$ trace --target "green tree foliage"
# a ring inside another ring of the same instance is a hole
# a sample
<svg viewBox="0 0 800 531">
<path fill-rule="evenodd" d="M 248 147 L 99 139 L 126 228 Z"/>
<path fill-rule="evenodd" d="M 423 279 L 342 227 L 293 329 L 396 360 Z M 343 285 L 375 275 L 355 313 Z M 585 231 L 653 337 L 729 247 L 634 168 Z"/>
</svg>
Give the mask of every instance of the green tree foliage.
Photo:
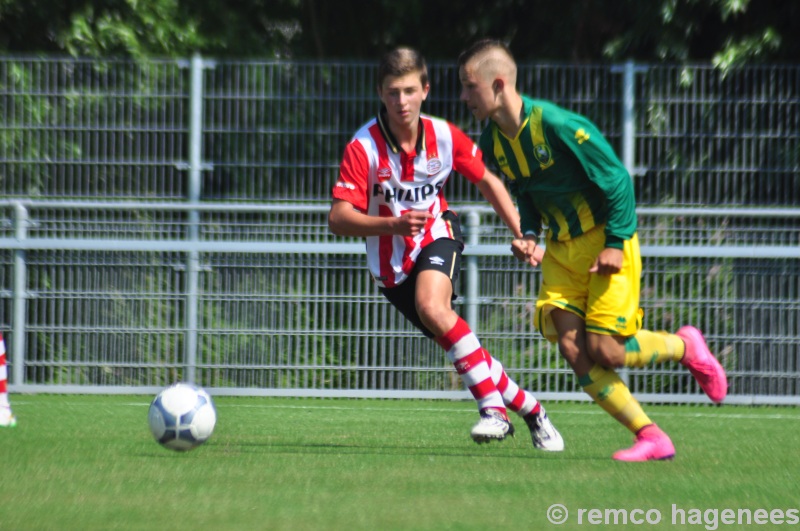
<svg viewBox="0 0 800 531">
<path fill-rule="evenodd" d="M 287 53 L 286 45 L 299 29 L 292 15 L 303 4 L 298 0 L 263 0 L 232 2 L 217 0 L 182 1 L 178 0 L 105 0 L 81 1 L 41 0 L 34 2 L 27 0 L 0 0 L 0 52 L 65 52 L 75 56 L 141 58 L 147 56 L 185 57 L 196 51 L 208 54 L 278 57 Z"/>
<path fill-rule="evenodd" d="M 603 49 L 604 55 L 612 59 L 631 58 L 643 61 L 712 61 L 714 65 L 724 69 L 747 62 L 795 62 L 800 51 L 797 42 L 789 42 L 800 20 L 800 4 L 778 0 L 763 0 L 757 3 L 747 0 L 662 0 L 659 5 L 652 2 L 625 2 L 628 21 L 624 30 L 606 42 Z"/>
<path fill-rule="evenodd" d="M 418 47 L 430 59 L 453 60 L 466 43 L 487 35 L 508 41 L 519 60 L 586 62 L 632 59 L 639 61 L 709 61 L 723 69 L 745 62 L 794 62 L 800 55 L 800 43 L 791 37 L 800 23 L 800 3 L 777 0 L 607 0 L 576 0 L 558 3 L 541 0 L 496 0 L 492 2 L 446 2 L 442 0 L 407 0 L 400 6 L 393 0 L 242 0 L 231 2 L 220 0 L 82 0 L 0 0 L 0 52 L 64 52 L 75 56 L 182 57 L 196 51 L 210 56 L 282 58 L 372 59 L 383 50 L 402 43 Z"/>
<path fill-rule="evenodd" d="M 210 39 L 200 33 L 197 23 L 191 18 L 184 18 L 182 11 L 175 0 L 157 0 L 142 2 L 130 0 L 120 6 L 97 4 L 93 3 L 85 5 L 71 14 L 68 25 L 61 29 L 57 37 L 57 42 L 73 56 L 102 56 L 112 54 L 122 54 L 140 58 L 154 52 L 170 55 L 177 54 L 185 54 L 193 49 L 205 47 Z"/>
</svg>

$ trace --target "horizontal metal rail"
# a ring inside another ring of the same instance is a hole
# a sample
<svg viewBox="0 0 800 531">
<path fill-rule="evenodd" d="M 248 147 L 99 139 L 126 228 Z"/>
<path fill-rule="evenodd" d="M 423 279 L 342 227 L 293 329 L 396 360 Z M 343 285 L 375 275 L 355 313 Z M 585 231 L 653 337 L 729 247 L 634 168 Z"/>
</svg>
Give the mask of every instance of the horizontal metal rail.
<svg viewBox="0 0 800 531">
<path fill-rule="evenodd" d="M 193 251 L 205 253 L 297 254 L 350 255 L 366 254 L 364 245 L 359 243 L 303 243 L 281 242 L 227 242 L 223 241 L 147 240 L 77 239 L 67 238 L 30 238 L 23 240 L 12 238 L 0 238 L 0 248 L 16 250 L 53 250 L 141 252 L 188 252 Z M 642 257 L 684 257 L 688 258 L 703 257 L 738 258 L 800 258 L 800 248 L 779 246 L 641 246 Z M 464 251 L 464 255 L 489 256 L 506 256 L 511 254 L 509 245 L 486 244 L 468 245 Z"/>
<path fill-rule="evenodd" d="M 365 254 L 363 243 L 343 242 L 321 242 L 317 243 L 254 241 L 244 242 L 209 240 L 169 239 L 146 240 L 95 238 L 45 238 L 27 236 L 23 239 L 12 237 L 0 238 L 0 248 L 16 250 L 52 250 L 156 252 L 248 253 L 301 254 Z M 253 212 L 308 213 L 319 214 L 328 212 L 328 204 L 258 204 L 150 202 L 127 202 L 12 200 L 0 200 L 0 206 L 28 209 L 64 209 L 148 211 Z M 642 245 L 641 252 L 643 257 L 663 257 L 780 258 L 800 258 L 800 247 L 768 245 L 749 246 L 737 245 Z M 755 218 L 800 219 L 800 209 L 670 208 L 639 208 L 638 214 L 648 216 L 746 217 Z M 510 254 L 508 245 L 488 244 L 471 244 L 465 250 L 465 254 L 481 256 L 505 256 Z M 462 205 L 457 210 L 466 217 L 472 214 L 494 214 L 493 208 L 483 205 Z"/>
<path fill-rule="evenodd" d="M 167 201 L 85 201 L 18 199 L 0 199 L 0 207 L 13 207 L 17 205 L 29 208 L 46 208 L 104 210 L 112 209 L 134 211 L 138 210 L 153 211 L 249 212 L 326 213 L 330 208 L 329 203 L 276 203 L 268 204 L 254 203 L 208 202 L 194 203 Z M 637 207 L 637 214 L 645 216 L 681 216 L 724 217 L 729 216 L 763 218 L 800 218 L 800 208 L 767 208 L 697 207 Z M 459 212 L 474 212 L 480 214 L 490 214 L 495 213 L 491 206 L 478 204 L 463 204 L 456 207 Z"/>
</svg>

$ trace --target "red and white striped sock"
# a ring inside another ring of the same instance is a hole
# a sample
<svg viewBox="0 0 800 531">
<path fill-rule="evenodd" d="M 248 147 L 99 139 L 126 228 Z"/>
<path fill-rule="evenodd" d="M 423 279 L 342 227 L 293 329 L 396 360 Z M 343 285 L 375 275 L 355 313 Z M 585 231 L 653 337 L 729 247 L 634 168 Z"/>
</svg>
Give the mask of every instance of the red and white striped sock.
<svg viewBox="0 0 800 531">
<path fill-rule="evenodd" d="M 461 378 L 478 403 L 479 410 L 490 408 L 498 410 L 506 415 L 506 409 L 502 396 L 498 390 L 491 376 L 488 364 L 483 353 L 483 349 L 477 337 L 471 330 L 469 326 L 462 318 L 459 318 L 453 328 L 442 336 L 435 338 L 436 342 L 446 351 L 448 358 L 453 364 Z"/>
<path fill-rule="evenodd" d="M 539 402 L 531 393 L 520 388 L 518 384 L 507 375 L 500 361 L 492 357 L 490 353 L 484 349 L 485 356 L 490 368 L 491 376 L 507 407 L 522 416 L 538 412 L 540 407 Z"/>
<path fill-rule="evenodd" d="M 0 406 L 8 407 L 9 405 L 7 386 L 7 380 L 8 376 L 7 373 L 6 356 L 5 343 L 2 334 L 0 334 Z"/>
</svg>

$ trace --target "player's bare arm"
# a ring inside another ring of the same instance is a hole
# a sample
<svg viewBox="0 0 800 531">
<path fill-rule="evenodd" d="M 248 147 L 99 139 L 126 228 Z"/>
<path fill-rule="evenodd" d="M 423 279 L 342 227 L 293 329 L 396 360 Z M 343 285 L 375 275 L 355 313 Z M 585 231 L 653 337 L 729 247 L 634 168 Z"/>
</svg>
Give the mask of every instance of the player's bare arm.
<svg viewBox="0 0 800 531">
<path fill-rule="evenodd" d="M 424 227 L 428 219 L 434 217 L 428 212 L 410 211 L 399 217 L 385 217 L 371 216 L 356 210 L 352 204 L 344 200 L 334 199 L 328 218 L 329 227 L 331 232 L 339 236 L 348 236 L 363 237 L 383 235 L 389 235 L 416 236 Z"/>
<path fill-rule="evenodd" d="M 520 217 L 512 199 L 501 180 L 487 169 L 482 178 L 476 185 L 481 193 L 493 207 L 495 211 L 509 228 L 515 238 L 522 238 L 522 234 L 520 226 Z"/>
<path fill-rule="evenodd" d="M 477 185 L 483 196 L 487 199 L 504 222 L 512 232 L 514 238 L 511 245 L 512 252 L 517 259 L 534 267 L 538 266 L 544 256 L 544 250 L 537 245 L 535 238 L 522 236 L 519 214 L 511 198 L 501 180 L 487 169 L 482 179 Z"/>
</svg>

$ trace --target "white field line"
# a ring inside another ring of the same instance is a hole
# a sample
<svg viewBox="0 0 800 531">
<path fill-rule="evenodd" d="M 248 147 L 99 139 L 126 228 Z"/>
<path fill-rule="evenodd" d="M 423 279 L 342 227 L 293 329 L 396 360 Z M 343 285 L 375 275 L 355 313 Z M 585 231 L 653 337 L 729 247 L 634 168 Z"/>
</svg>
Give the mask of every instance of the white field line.
<svg viewBox="0 0 800 531">
<path fill-rule="evenodd" d="M 797 415 L 775 413 L 762 415 L 742 413 L 732 413 L 692 412 L 659 412 L 657 416 L 669 416 L 687 418 L 757 419 L 782 420 L 791 420 L 800 421 L 800 409 Z M 362 411 L 386 411 L 386 408 L 337 406 L 332 405 L 306 406 L 255 404 L 239 404 L 225 407 L 268 409 L 321 410 Z M 475 414 L 475 408 L 456 409 L 434 408 L 393 408 L 392 411 L 445 413 L 466 413 Z M 599 409 L 590 411 L 579 411 L 561 410 L 556 406 L 547 406 L 548 413 L 560 415 L 606 415 L 607 413 Z M 103 406 L 149 407 L 150 401 L 145 402 L 131 402 L 115 404 L 106 404 Z M 60 402 L 60 404 L 72 407 L 81 406 L 99 407 L 96 403 L 78 402 Z M 32 403 L 12 400 L 12 409 L 19 405 L 25 406 Z"/>
</svg>

